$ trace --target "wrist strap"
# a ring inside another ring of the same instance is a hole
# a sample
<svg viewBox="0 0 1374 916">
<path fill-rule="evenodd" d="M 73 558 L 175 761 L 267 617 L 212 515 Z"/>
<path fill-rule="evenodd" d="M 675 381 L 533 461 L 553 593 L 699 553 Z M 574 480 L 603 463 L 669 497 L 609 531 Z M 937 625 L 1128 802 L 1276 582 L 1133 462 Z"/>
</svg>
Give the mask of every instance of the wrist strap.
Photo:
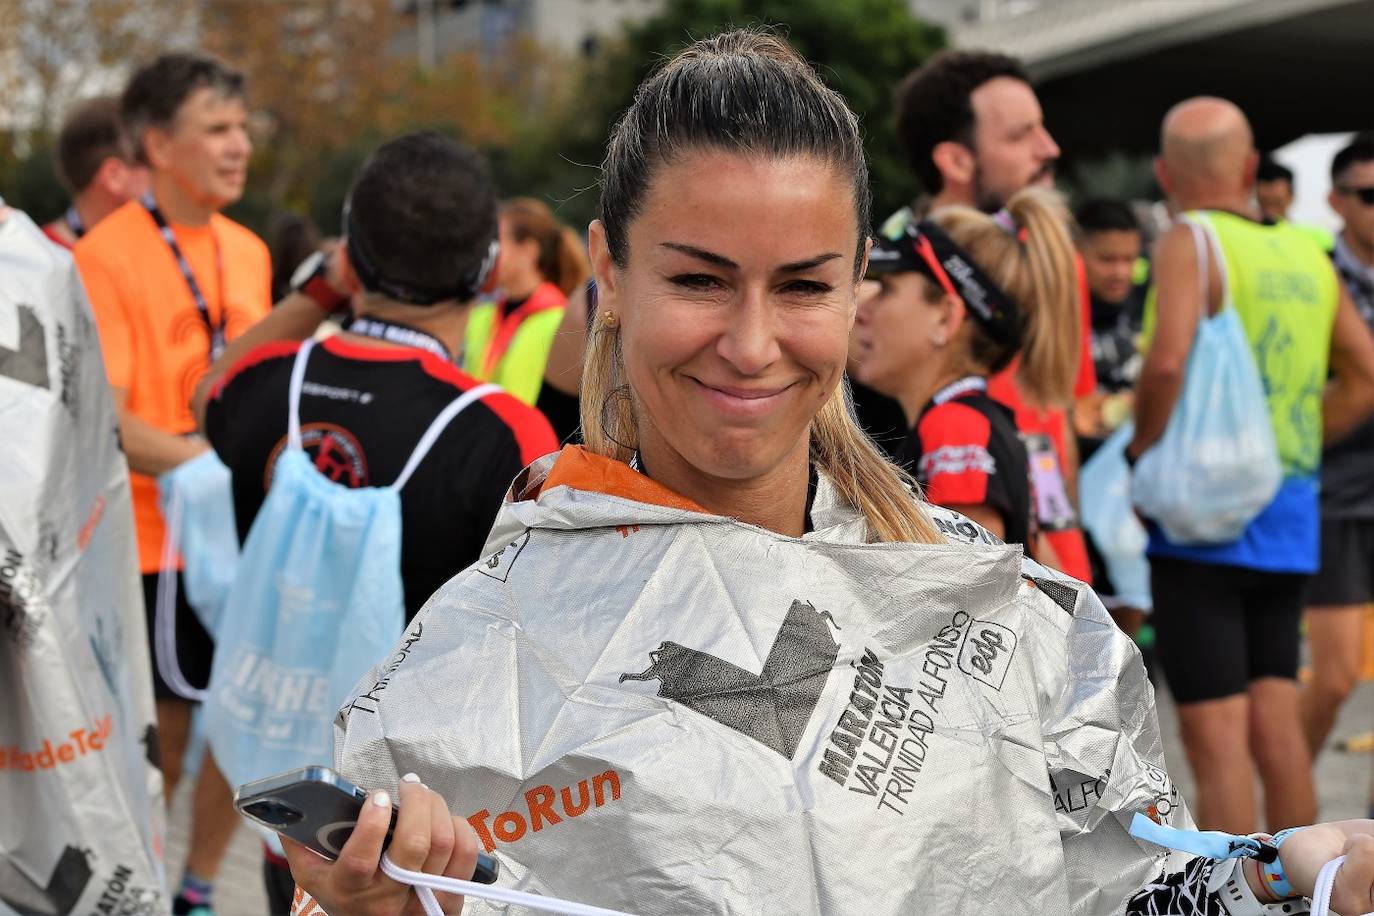
<svg viewBox="0 0 1374 916">
<path fill-rule="evenodd" d="M 1259 874 L 1266 889 L 1273 895 L 1281 900 L 1297 896 L 1287 876 L 1281 860 L 1277 857 L 1271 862 L 1261 862 L 1259 868 Z M 1287 838 L 1301 829 L 1296 827 L 1284 829 L 1274 836 L 1272 843 L 1277 850 Z"/>
<path fill-rule="evenodd" d="M 404 869 L 394 864 L 387 853 L 382 855 L 379 869 L 392 880 L 413 886 L 427 916 L 444 916 L 433 894 L 434 890 L 516 906 L 543 912 L 563 914 L 567 916 L 631 916 L 626 913 L 516 890 Z"/>
</svg>

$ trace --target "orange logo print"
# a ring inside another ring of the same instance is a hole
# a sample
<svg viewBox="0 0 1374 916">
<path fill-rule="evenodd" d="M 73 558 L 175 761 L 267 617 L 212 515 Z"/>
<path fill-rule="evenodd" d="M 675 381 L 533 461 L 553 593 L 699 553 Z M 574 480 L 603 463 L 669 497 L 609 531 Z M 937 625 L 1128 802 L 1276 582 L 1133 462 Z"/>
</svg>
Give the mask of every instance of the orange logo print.
<svg viewBox="0 0 1374 916">
<path fill-rule="evenodd" d="M 0 748 L 0 770 L 16 770 L 24 772 L 54 769 L 59 766 L 70 763 L 88 754 L 102 751 L 112 732 L 112 714 L 107 714 L 90 728 L 78 728 L 68 734 L 67 739 L 54 744 L 51 739 L 44 739 L 42 746 L 36 750 L 26 751 L 14 746 Z"/>
<path fill-rule="evenodd" d="M 80 550 L 84 552 L 88 545 L 101 519 L 106 504 L 103 496 L 97 496 L 93 502 L 87 518 L 78 531 L 77 542 Z"/>
<path fill-rule="evenodd" d="M 328 916 L 312 896 L 305 893 L 298 885 L 295 889 L 291 912 L 291 916 Z"/>
<path fill-rule="evenodd" d="M 506 811 L 493 818 L 488 810 L 484 809 L 467 818 L 476 832 L 487 852 L 495 851 L 498 842 L 515 843 L 529 832 L 538 832 L 545 828 L 582 815 L 593 807 L 599 808 L 611 801 L 619 800 L 621 793 L 620 779 L 617 770 L 610 769 L 588 780 L 583 779 L 574 786 L 565 786 L 556 792 L 552 785 L 537 786 L 524 793 L 525 804 L 518 810 Z"/>
</svg>

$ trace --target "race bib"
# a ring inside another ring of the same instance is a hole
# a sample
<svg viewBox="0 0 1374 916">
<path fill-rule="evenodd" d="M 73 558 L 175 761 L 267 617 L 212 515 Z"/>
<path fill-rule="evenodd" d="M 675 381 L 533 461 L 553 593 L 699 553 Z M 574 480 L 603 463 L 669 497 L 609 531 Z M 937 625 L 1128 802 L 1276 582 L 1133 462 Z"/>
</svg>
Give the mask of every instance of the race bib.
<svg viewBox="0 0 1374 916">
<path fill-rule="evenodd" d="M 1039 525 L 1042 531 L 1057 531 L 1073 529 L 1078 526 L 1076 513 L 1068 496 L 1059 459 L 1051 440 L 1047 435 L 1036 433 L 1023 433 L 1021 437 L 1027 451 L 1030 465 L 1031 479 Z"/>
</svg>

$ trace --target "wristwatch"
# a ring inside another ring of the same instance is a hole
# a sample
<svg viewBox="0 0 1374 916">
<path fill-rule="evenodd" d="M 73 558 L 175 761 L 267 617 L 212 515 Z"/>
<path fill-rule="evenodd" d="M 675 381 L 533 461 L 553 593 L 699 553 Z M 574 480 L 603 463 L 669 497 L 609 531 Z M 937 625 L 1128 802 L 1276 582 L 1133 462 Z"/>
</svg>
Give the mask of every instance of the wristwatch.
<svg viewBox="0 0 1374 916">
<path fill-rule="evenodd" d="M 328 279 L 329 255 L 323 251 L 316 251 L 304 260 L 293 273 L 291 280 L 291 289 L 312 299 L 322 311 L 329 315 L 336 314 L 347 309 L 351 299 L 349 295 L 338 290 Z"/>
<path fill-rule="evenodd" d="M 1214 891 L 1227 916 L 1306 916 L 1310 909 L 1307 901 L 1301 898 L 1291 898 L 1272 903 L 1268 903 L 1258 900 L 1245 877 L 1244 868 L 1245 859 L 1231 859 L 1218 863 L 1207 890 Z"/>
</svg>

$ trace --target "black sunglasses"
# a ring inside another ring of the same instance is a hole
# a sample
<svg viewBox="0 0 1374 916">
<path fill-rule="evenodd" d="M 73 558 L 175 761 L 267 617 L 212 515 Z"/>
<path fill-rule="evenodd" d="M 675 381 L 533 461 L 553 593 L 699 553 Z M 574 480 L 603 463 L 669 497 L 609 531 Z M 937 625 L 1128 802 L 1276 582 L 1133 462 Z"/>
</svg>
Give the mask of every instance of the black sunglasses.
<svg viewBox="0 0 1374 916">
<path fill-rule="evenodd" d="M 1362 204 L 1366 206 L 1374 206 L 1374 186 L 1359 187 L 1339 186 L 1338 189 L 1341 193 L 1358 197 Z"/>
</svg>

